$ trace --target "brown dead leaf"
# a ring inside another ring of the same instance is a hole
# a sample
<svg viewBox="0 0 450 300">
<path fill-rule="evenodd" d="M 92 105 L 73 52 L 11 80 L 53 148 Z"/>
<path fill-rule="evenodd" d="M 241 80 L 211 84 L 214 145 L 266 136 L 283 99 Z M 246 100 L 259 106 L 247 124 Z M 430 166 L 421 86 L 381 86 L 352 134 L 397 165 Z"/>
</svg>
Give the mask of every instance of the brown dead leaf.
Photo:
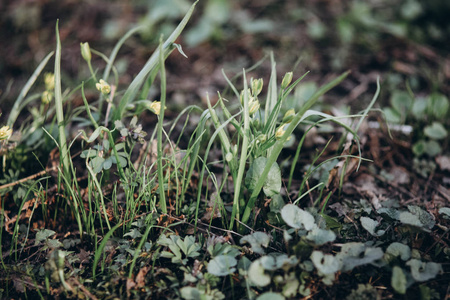
<svg viewBox="0 0 450 300">
<path fill-rule="evenodd" d="M 145 279 L 147 272 L 148 274 L 149 268 L 150 267 L 145 266 L 139 270 L 138 275 L 136 277 L 135 282 L 138 288 L 141 288 L 145 286 Z"/>
<path fill-rule="evenodd" d="M 436 157 L 436 162 L 439 166 L 441 170 L 445 170 L 449 171 L 450 169 L 450 157 L 448 156 L 440 156 Z"/>
</svg>

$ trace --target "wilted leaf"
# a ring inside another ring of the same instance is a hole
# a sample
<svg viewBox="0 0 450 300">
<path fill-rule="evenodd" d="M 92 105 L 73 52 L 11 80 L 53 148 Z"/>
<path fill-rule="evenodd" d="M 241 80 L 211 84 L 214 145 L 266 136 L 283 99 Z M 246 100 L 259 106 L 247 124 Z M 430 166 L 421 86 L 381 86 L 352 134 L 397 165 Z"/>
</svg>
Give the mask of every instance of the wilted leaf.
<svg viewBox="0 0 450 300">
<path fill-rule="evenodd" d="M 281 171 L 277 163 L 275 161 L 271 167 L 267 176 L 264 183 L 263 188 L 264 193 L 267 197 L 271 197 L 274 195 L 279 193 L 281 189 Z M 267 164 L 267 157 L 259 157 L 254 160 L 246 174 L 245 183 L 249 190 L 253 190 L 257 183 L 264 169 Z"/>
<path fill-rule="evenodd" d="M 336 236 L 334 232 L 330 230 L 321 229 L 316 226 L 314 229 L 307 234 L 306 238 L 311 241 L 315 244 L 319 246 L 324 244 L 330 242 L 334 241 L 336 238 Z"/>
<path fill-rule="evenodd" d="M 271 239 L 270 236 L 265 233 L 261 232 L 254 232 L 254 233 L 247 235 L 242 238 L 241 237 L 240 243 L 242 244 L 246 242 L 250 244 L 253 251 L 254 252 L 262 255 L 263 254 L 265 253 L 263 248 L 262 247 L 266 248 L 269 244 Z"/>
<path fill-rule="evenodd" d="M 391 285 L 397 293 L 401 294 L 405 294 L 407 287 L 407 280 L 405 275 L 403 271 L 400 267 L 396 266 L 395 265 L 392 272 L 391 281 Z"/>
<path fill-rule="evenodd" d="M 237 265 L 237 261 L 234 257 L 225 255 L 219 255 L 210 261 L 207 268 L 208 272 L 216 276 L 225 276 L 234 273 L 236 270 L 235 266 Z"/>
<path fill-rule="evenodd" d="M 441 265 L 437 263 L 431 262 L 426 263 L 416 259 L 412 259 L 405 264 L 411 267 L 411 274 L 413 278 L 417 281 L 421 282 L 426 281 L 435 277 L 439 274 L 443 272 L 442 267 Z"/>
<path fill-rule="evenodd" d="M 312 230 L 315 225 L 315 221 L 313 216 L 308 212 L 301 209 L 295 205 L 291 204 L 286 204 L 281 211 L 281 215 L 284 221 L 291 227 L 297 229 L 301 229 Z"/>
</svg>

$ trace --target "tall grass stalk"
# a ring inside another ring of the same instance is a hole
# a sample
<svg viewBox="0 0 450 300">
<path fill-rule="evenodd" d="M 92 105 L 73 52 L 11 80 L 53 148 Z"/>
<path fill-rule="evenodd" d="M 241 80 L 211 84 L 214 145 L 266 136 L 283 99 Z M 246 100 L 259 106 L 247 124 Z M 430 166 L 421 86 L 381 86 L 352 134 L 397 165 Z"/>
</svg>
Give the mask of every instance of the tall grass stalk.
<svg viewBox="0 0 450 300">
<path fill-rule="evenodd" d="M 163 151 L 163 145 L 162 141 L 163 131 L 163 126 L 165 106 L 166 98 L 166 78 L 164 60 L 162 39 L 161 37 L 159 48 L 159 57 L 161 85 L 161 95 L 160 102 L 161 106 L 159 116 L 158 114 L 157 137 L 157 158 L 158 178 L 159 186 L 160 208 L 163 213 L 167 214 L 167 209 L 164 188 Z"/>
<path fill-rule="evenodd" d="M 67 141 L 65 131 L 65 124 L 63 106 L 63 101 L 61 89 L 61 43 L 59 33 L 59 20 L 57 20 L 56 27 L 56 43 L 55 66 L 54 70 L 55 80 L 55 98 L 56 116 L 58 125 L 59 133 L 59 139 L 60 159 L 63 169 L 63 177 L 64 175 L 69 183 L 71 180 L 69 165 L 70 165 L 69 158 L 69 154 L 67 145 Z"/>
<path fill-rule="evenodd" d="M 234 182 L 234 189 L 235 189 L 233 201 L 233 206 L 232 213 L 230 221 L 229 230 L 232 230 L 234 222 L 235 216 L 239 221 L 240 217 L 239 205 L 240 199 L 242 195 L 241 191 L 243 187 L 242 185 L 243 177 L 245 171 L 247 158 L 247 154 L 249 142 L 250 132 L 250 126 L 249 103 L 249 94 L 247 81 L 245 72 L 245 68 L 243 71 L 244 91 L 243 111 L 244 125 L 244 131 L 241 149 L 240 159 L 237 176 Z"/>
</svg>

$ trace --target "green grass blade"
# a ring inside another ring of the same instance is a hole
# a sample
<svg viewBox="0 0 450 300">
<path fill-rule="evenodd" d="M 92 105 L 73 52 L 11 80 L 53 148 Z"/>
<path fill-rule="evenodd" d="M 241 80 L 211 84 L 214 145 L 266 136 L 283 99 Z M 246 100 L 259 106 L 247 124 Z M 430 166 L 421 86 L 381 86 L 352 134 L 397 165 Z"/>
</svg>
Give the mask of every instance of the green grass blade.
<svg viewBox="0 0 450 300">
<path fill-rule="evenodd" d="M 175 30 L 158 50 L 155 51 L 149 59 L 143 68 L 136 77 L 131 83 L 126 91 L 113 115 L 113 121 L 122 119 L 123 114 L 125 109 L 128 104 L 133 101 L 137 93 L 150 72 L 154 68 L 158 65 L 160 56 L 161 55 L 160 51 L 164 51 L 163 55 L 168 52 L 172 51 L 174 48 L 172 45 L 181 33 L 189 20 L 198 1 L 196 1 L 191 7 L 185 16 Z"/>
<path fill-rule="evenodd" d="M 56 43 L 55 66 L 54 70 L 55 80 L 55 98 L 56 116 L 58 125 L 59 133 L 60 154 L 60 158 L 63 168 L 63 172 L 68 182 L 71 182 L 71 178 L 69 166 L 70 165 L 69 158 L 69 154 L 67 146 L 67 139 L 65 133 L 65 125 L 61 84 L 61 44 L 58 27 L 59 23 L 59 19 L 56 24 Z"/>
<path fill-rule="evenodd" d="M 7 121 L 7 125 L 12 128 L 20 112 L 19 106 L 20 107 L 23 100 L 33 85 L 40 74 L 47 64 L 50 59 L 53 55 L 55 51 L 52 51 L 46 56 L 38 66 L 32 75 L 28 80 L 24 87 L 21 91 L 11 110 L 10 114 Z"/>
<path fill-rule="evenodd" d="M 107 232 L 94 255 L 94 261 L 92 267 L 93 276 L 94 280 L 96 276 L 96 269 L 101 256 L 106 245 L 109 240 L 114 232 L 118 228 L 123 224 L 119 223 L 112 228 L 112 229 Z"/>
</svg>

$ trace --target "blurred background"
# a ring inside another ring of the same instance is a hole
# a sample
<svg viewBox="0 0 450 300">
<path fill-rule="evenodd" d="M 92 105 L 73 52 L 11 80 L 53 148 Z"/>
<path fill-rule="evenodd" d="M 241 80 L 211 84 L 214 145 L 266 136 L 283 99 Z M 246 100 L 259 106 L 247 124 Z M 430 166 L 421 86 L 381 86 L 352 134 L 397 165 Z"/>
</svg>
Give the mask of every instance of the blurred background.
<svg viewBox="0 0 450 300">
<path fill-rule="evenodd" d="M 371 98 L 375 87 L 376 77 L 380 74 L 383 86 L 381 104 L 393 90 L 404 87 L 407 81 L 416 94 L 436 92 L 449 95 L 450 60 L 450 0 L 374 0 L 360 1 L 338 0 L 200 0 L 194 15 L 179 41 L 188 57 L 187 59 L 175 51 L 167 61 L 169 100 L 182 106 L 186 102 L 199 102 L 207 91 L 213 94 L 226 86 L 221 70 L 231 75 L 250 67 L 273 51 L 280 76 L 296 67 L 293 74 L 298 77 L 311 70 L 308 81 L 319 84 L 346 70 L 352 70 L 352 74 L 333 94 L 344 104 Z M 62 51 L 63 82 L 73 87 L 89 77 L 89 71 L 80 54 L 80 42 L 88 42 L 92 48 L 109 55 L 116 42 L 131 28 L 144 24 L 146 29 L 128 40 L 119 53 L 116 65 L 120 75 L 120 84 L 127 85 L 139 71 L 156 47 L 161 34 L 168 37 L 194 1 L 188 0 L 115 1 L 73 0 L 2 0 L 0 4 L 0 101 L 2 112 L 7 114 L 7 108 L 13 103 L 24 84 L 42 59 L 55 48 L 55 23 L 59 19 Z M 255 77 L 269 77 L 270 60 L 266 59 L 259 69 L 250 74 Z M 102 70 L 104 62 L 94 55 L 93 67 Z M 54 64 L 50 62 L 46 69 L 51 72 Z M 42 78 L 35 88 L 44 83 Z"/>
</svg>

